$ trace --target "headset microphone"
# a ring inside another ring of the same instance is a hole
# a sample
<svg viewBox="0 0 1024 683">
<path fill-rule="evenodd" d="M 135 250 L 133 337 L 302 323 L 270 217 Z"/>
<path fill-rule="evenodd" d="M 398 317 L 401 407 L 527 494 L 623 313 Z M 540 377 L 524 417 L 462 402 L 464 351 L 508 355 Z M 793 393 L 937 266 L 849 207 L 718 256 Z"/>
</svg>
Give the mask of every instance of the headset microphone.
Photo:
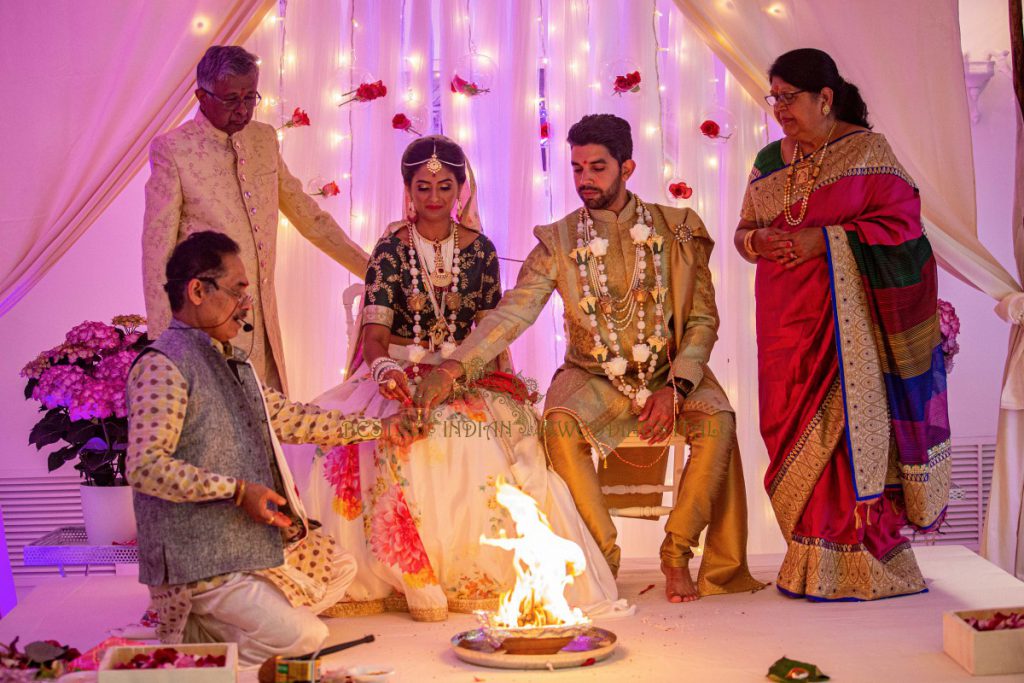
<svg viewBox="0 0 1024 683">
<path fill-rule="evenodd" d="M 242 326 L 242 330 L 247 333 L 252 332 L 254 328 L 252 324 L 248 322 L 243 322 Z"/>
</svg>

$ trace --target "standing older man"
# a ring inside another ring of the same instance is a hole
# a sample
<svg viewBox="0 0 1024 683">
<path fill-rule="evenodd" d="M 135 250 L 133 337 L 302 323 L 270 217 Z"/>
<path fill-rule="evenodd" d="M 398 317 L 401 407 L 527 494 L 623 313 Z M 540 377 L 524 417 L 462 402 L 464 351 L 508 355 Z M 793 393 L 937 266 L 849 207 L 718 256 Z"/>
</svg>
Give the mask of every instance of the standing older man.
<svg viewBox="0 0 1024 683">
<path fill-rule="evenodd" d="M 284 213 L 301 234 L 362 280 L 369 256 L 340 228 L 336 221 L 303 191 L 302 184 L 289 171 L 280 154 L 274 127 L 251 120 L 261 98 L 257 90 L 259 76 L 258 57 L 237 46 L 214 46 L 208 49 L 197 67 L 197 96 L 201 108 L 192 120 L 153 140 L 150 150 L 151 176 L 146 186 L 146 207 L 143 231 L 143 280 L 150 334 L 154 337 L 165 330 L 171 317 L 164 291 L 164 268 L 175 245 L 194 232 L 212 229 L 223 232 L 240 244 L 242 261 L 252 278 L 253 311 L 251 332 L 244 332 L 235 343 L 247 352 L 260 378 L 271 387 L 286 390 L 286 377 L 275 290 L 274 272 L 279 210 Z"/>
<path fill-rule="evenodd" d="M 140 561 L 139 580 L 149 586 L 160 623 L 158 634 L 163 642 L 238 642 L 242 664 L 257 664 L 274 655 L 295 655 L 318 648 L 329 632 L 316 615 L 342 598 L 355 573 L 354 560 L 327 536 L 314 531 L 304 511 L 278 441 L 334 446 L 380 438 L 406 446 L 417 433 L 405 414 L 374 420 L 291 402 L 275 390 L 261 386 L 243 352 L 231 345 L 251 309 L 250 286 L 236 243 L 224 234 L 207 231 L 192 234 L 174 249 L 166 267 L 166 294 L 174 316 L 166 332 L 140 354 L 129 374 L 126 390 L 130 414 L 127 477 L 134 490 Z"/>
</svg>

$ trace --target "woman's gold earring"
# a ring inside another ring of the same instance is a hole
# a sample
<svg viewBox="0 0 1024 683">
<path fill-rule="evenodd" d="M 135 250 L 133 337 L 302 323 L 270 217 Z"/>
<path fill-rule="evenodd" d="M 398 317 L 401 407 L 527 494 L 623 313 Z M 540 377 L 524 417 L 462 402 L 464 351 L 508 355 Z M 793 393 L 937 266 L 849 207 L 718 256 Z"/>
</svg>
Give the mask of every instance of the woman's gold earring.
<svg viewBox="0 0 1024 683">
<path fill-rule="evenodd" d="M 407 216 L 408 220 L 414 221 L 417 215 L 414 204 L 410 201 L 407 208 Z"/>
<path fill-rule="evenodd" d="M 463 212 L 463 204 L 460 196 L 457 200 L 457 212 L 456 216 L 460 220 Z"/>
<path fill-rule="evenodd" d="M 825 104 L 822 110 L 823 115 L 828 116 L 831 110 L 831 109 L 830 105 L 826 104 Z"/>
</svg>

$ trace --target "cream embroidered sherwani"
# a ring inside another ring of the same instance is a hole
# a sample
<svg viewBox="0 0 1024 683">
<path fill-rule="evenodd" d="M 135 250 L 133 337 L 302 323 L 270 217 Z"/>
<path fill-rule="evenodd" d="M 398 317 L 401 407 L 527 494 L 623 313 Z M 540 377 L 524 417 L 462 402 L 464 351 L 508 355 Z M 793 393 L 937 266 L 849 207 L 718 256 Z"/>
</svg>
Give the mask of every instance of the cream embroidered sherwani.
<svg viewBox="0 0 1024 683">
<path fill-rule="evenodd" d="M 660 554 L 665 565 L 685 566 L 704 526 L 710 527 L 697 587 L 705 594 L 749 590 L 762 585 L 751 578 L 746 566 L 746 519 L 745 496 L 732 412 L 727 397 L 706 364 L 717 336 L 718 318 L 708 260 L 713 243 L 698 215 L 691 210 L 648 204 L 656 233 L 666 241 L 660 265 L 670 290 L 664 305 L 670 354 L 662 353 L 648 388 L 654 391 L 664 386 L 670 377 L 689 382 L 693 388 L 684 401 L 676 430 L 689 436 L 691 456 L 675 508 L 666 525 L 667 537 Z M 623 458 L 608 458 L 623 439 L 638 428 L 637 417 L 630 411 L 630 401 L 611 384 L 599 363 L 590 354 L 593 344 L 589 318 L 578 305 L 582 294 L 579 267 L 569 253 L 577 247 L 577 210 L 555 223 L 534 229 L 539 242 L 524 262 L 516 285 L 453 354 L 469 374 L 500 352 L 533 323 L 555 289 L 564 301 L 564 322 L 568 339 L 564 362 L 554 376 L 545 403 L 545 439 L 552 466 L 567 481 L 582 516 L 614 570 L 620 561 L 615 529 L 608 514 L 590 454 L 592 447 L 613 466 Z M 610 240 L 604 260 L 611 297 L 622 298 L 634 268 L 635 253 L 629 230 L 636 222 L 636 200 L 632 196 L 619 214 L 600 210 L 591 212 L 597 234 Z M 634 322 L 617 330 L 619 348 L 630 350 L 638 335 Z M 565 432 L 556 418 L 570 416 L 579 428 L 575 436 Z M 645 318 L 652 331 L 655 317 L 653 299 L 645 298 Z M 653 287 L 653 269 L 648 268 L 646 288 Z"/>
<path fill-rule="evenodd" d="M 287 392 L 286 377 L 275 289 L 275 265 L 279 209 L 300 233 L 332 258 L 362 279 L 369 257 L 303 189 L 301 183 L 289 171 L 281 156 L 274 127 L 253 121 L 232 137 L 214 127 L 200 111 L 194 119 L 153 140 L 150 149 L 151 176 L 146 186 L 146 206 L 143 230 L 143 278 L 149 333 L 153 339 L 167 328 L 171 315 L 164 287 L 166 264 L 175 246 L 193 232 L 213 230 L 225 233 L 241 246 L 240 256 L 251 279 L 249 290 L 255 300 L 250 320 L 254 328 L 253 333 L 240 332 L 234 343 L 245 351 L 252 347 L 250 359 L 260 379 L 270 386 Z"/>
</svg>

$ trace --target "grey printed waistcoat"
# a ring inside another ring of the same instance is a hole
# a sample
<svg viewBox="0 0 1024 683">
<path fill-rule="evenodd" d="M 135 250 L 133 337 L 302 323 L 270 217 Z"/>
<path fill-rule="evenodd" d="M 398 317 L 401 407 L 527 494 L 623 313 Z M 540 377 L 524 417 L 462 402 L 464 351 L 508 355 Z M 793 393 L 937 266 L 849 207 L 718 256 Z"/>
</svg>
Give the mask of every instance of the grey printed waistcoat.
<svg viewBox="0 0 1024 683">
<path fill-rule="evenodd" d="M 180 440 L 173 457 L 215 473 L 260 483 L 275 490 L 275 469 L 273 448 L 258 383 L 250 364 L 234 363 L 238 376 L 205 333 L 175 322 L 135 360 L 142 363 L 148 354 L 159 353 L 167 357 L 185 377 L 188 394 Z M 135 491 L 133 495 L 137 523 L 141 582 L 148 585 L 181 584 L 235 571 L 252 571 L 277 566 L 283 562 L 283 542 L 279 528 L 256 523 L 229 499 L 197 503 L 175 503 Z"/>
</svg>

